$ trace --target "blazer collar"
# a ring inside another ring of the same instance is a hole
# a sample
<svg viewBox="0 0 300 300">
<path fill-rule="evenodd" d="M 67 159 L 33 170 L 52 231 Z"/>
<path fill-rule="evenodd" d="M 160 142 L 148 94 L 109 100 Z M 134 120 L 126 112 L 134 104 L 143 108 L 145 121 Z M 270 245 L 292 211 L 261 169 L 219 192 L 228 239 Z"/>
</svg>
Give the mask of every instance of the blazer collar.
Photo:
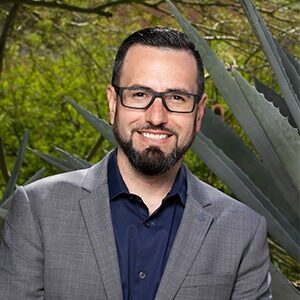
<svg viewBox="0 0 300 300">
<path fill-rule="evenodd" d="M 82 188 L 87 191 L 87 195 L 79 201 L 81 210 L 88 233 L 90 241 L 92 245 L 96 261 L 103 281 L 104 287 L 108 300 L 113 300 L 122 299 L 123 295 L 121 284 L 117 251 L 111 217 L 107 179 L 107 169 L 108 155 L 106 155 L 103 160 L 90 168 L 87 172 L 81 184 Z"/>
<path fill-rule="evenodd" d="M 107 166 L 110 153 L 107 153 L 102 160 L 88 169 L 87 170 L 86 174 L 83 178 L 81 184 L 81 188 L 89 192 L 91 192 L 103 185 L 108 183 L 107 182 Z"/>
<path fill-rule="evenodd" d="M 213 221 L 213 216 L 204 210 L 205 207 L 209 206 L 211 202 L 206 185 L 200 181 L 188 170 L 187 174 L 188 190 L 186 206 L 184 212 L 173 246 L 169 256 L 167 264 L 156 295 L 155 300 L 170 300 L 174 298 L 191 267 L 194 260 L 199 251 L 206 236 Z"/>
</svg>

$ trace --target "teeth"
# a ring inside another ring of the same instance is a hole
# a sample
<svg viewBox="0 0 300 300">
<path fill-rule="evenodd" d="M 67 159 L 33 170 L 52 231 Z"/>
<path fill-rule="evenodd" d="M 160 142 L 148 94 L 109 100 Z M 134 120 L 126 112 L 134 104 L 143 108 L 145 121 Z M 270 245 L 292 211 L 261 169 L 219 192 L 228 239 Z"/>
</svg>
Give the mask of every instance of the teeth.
<svg viewBox="0 0 300 300">
<path fill-rule="evenodd" d="M 167 135 L 165 134 L 156 134 L 144 132 L 143 131 L 142 135 L 147 138 L 152 139 L 159 140 L 167 138 Z"/>
</svg>

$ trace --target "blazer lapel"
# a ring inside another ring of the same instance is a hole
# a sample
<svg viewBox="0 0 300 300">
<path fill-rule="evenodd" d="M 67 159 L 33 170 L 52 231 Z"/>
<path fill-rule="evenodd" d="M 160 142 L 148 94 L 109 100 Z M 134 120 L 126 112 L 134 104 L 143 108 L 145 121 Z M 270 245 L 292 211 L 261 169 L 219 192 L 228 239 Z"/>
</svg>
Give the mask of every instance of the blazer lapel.
<svg viewBox="0 0 300 300">
<path fill-rule="evenodd" d="M 118 258 L 115 240 L 113 227 L 111 219 L 111 214 L 109 202 L 109 197 L 107 181 L 107 162 L 108 158 L 106 157 L 103 161 L 91 168 L 88 172 L 81 187 L 86 190 L 89 194 L 84 198 L 80 200 L 80 205 L 81 209 L 88 233 L 94 252 L 96 260 L 103 282 L 106 294 L 108 300 L 118 300 L 123 298 L 120 276 Z"/>
<path fill-rule="evenodd" d="M 185 278 L 203 242 L 213 220 L 213 217 L 202 209 L 208 205 L 207 199 L 203 199 L 204 193 L 199 192 L 199 183 L 196 182 L 192 175 L 188 173 L 188 192 L 186 205 L 182 220 L 169 256 L 159 288 L 156 295 L 155 300 L 164 300 L 173 299 Z M 202 203 L 198 200 L 202 198 Z"/>
</svg>

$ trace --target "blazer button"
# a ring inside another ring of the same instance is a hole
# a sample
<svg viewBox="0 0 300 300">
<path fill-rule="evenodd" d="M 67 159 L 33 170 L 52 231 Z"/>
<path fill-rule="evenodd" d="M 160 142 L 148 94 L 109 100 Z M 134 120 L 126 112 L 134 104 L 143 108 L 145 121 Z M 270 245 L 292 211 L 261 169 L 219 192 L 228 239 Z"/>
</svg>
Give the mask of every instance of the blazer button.
<svg viewBox="0 0 300 300">
<path fill-rule="evenodd" d="M 151 226 L 151 222 L 150 221 L 146 221 L 144 224 L 144 225 L 146 228 L 150 228 Z"/>
</svg>

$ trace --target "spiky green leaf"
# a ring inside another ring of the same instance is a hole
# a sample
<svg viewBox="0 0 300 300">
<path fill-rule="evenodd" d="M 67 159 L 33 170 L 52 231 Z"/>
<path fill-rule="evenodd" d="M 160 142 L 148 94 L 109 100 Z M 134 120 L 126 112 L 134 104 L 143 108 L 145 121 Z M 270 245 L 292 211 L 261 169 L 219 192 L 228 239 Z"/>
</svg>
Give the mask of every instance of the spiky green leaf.
<svg viewBox="0 0 300 300">
<path fill-rule="evenodd" d="M 290 62 L 294 67 L 299 77 L 300 75 L 300 65 L 299 61 L 296 60 L 291 54 L 292 53 L 290 53 L 283 48 L 282 48 L 288 58 Z"/>
<path fill-rule="evenodd" d="M 4 147 L 4 143 L 1 134 L 0 137 L 0 169 L 4 179 L 7 183 L 9 180 L 9 176 L 10 178 L 9 172 L 7 166 L 5 151 Z M 1 117 L 0 120 L 1 122 Z"/>
<path fill-rule="evenodd" d="M 10 206 L 11 201 L 13 197 L 13 194 L 11 194 L 8 198 L 4 199 L 4 200 L 1 205 L 0 207 L 8 210 Z"/>
<path fill-rule="evenodd" d="M 289 123 L 295 128 L 297 128 L 297 126 L 283 98 L 279 95 L 272 89 L 256 78 L 254 78 L 255 82 L 255 86 L 257 90 L 258 91 L 263 94 L 268 101 L 273 103 L 274 106 L 277 107 L 282 115 L 288 118 Z"/>
<path fill-rule="evenodd" d="M 39 170 L 22 185 L 26 185 L 31 183 L 43 177 L 45 170 L 46 170 L 45 167 L 43 167 Z M 12 193 L 8 198 L 4 199 L 4 200 L 1 205 L 1 207 L 5 209 L 9 209 L 11 201 L 13 197 Z"/>
<path fill-rule="evenodd" d="M 71 171 L 76 169 L 70 167 L 70 164 L 65 161 L 62 159 L 46 154 L 42 153 L 37 150 L 33 149 L 30 149 L 30 150 L 42 159 L 54 166 L 65 172 Z"/>
<path fill-rule="evenodd" d="M 296 129 L 290 126 L 287 119 L 281 115 L 278 109 L 274 107 L 272 103 L 266 101 L 263 95 L 258 93 L 237 71 L 233 70 L 232 73 L 245 98 L 248 102 L 257 119 L 264 130 L 273 147 L 276 151 L 280 159 L 283 163 L 289 174 L 289 178 L 294 184 L 298 190 L 296 197 L 287 197 L 287 200 L 292 207 L 298 208 L 299 202 L 298 194 L 299 196 L 300 186 L 300 161 L 299 157 L 300 151 L 300 137 Z M 273 169 L 275 176 L 280 175 L 275 173 L 276 169 Z M 289 196 L 293 189 L 292 184 L 291 186 Z"/>
<path fill-rule="evenodd" d="M 90 124 L 109 141 L 112 145 L 116 146 L 118 144 L 117 143 L 108 123 L 104 120 L 100 119 L 94 114 L 85 109 L 79 105 L 74 101 L 70 99 L 66 98 L 66 101 L 72 105 Z"/>
<path fill-rule="evenodd" d="M 24 185 L 30 184 L 31 183 L 42 178 L 44 175 L 46 169 L 47 168 L 43 167 L 39 170 L 24 183 Z"/>
<path fill-rule="evenodd" d="M 282 274 L 282 273 L 271 264 L 270 268 L 271 278 L 272 276 L 271 287 L 274 299 L 277 300 L 275 299 L 282 300 L 280 299 L 289 300 L 300 300 L 300 292 L 292 286 L 289 282 Z"/>
<path fill-rule="evenodd" d="M 277 153 L 280 159 L 284 164 L 290 176 L 290 180 L 292 180 L 299 191 L 300 191 L 300 161 L 299 157 L 300 149 L 300 137 L 296 129 L 290 126 L 287 119 L 280 114 L 279 110 L 268 101 L 266 101 L 263 95 L 258 93 L 239 73 L 233 70 L 233 74 L 243 94 L 247 100 L 273 146 Z M 295 199 L 288 197 L 290 201 L 290 205 L 296 208 L 299 201 L 296 196 Z"/>
<path fill-rule="evenodd" d="M 282 48 L 276 39 L 274 39 L 274 42 L 276 46 L 285 71 L 290 82 L 294 92 L 296 96 L 296 101 L 297 99 L 299 103 L 300 101 L 300 77 L 297 68 L 299 64 L 297 64 L 290 58 L 293 56 L 287 54 L 288 52 Z"/>
<path fill-rule="evenodd" d="M 274 72 L 278 83 L 284 96 L 284 98 L 296 123 L 298 128 L 300 129 L 300 96 L 297 92 L 300 86 L 300 79 L 298 75 L 297 77 L 297 72 L 293 65 L 282 55 L 283 51 L 280 50 L 273 38 L 264 21 L 259 14 L 252 2 L 248 0 L 239 0 L 256 35 L 260 42 L 266 56 L 267 57 Z"/>
<path fill-rule="evenodd" d="M 13 171 L 9 179 L 6 190 L 5 190 L 3 198 L 4 199 L 8 198 L 13 192 L 15 188 L 18 177 L 21 167 L 23 160 L 24 154 L 26 150 L 26 146 L 28 142 L 28 140 L 29 134 L 27 130 L 24 134 L 22 142 L 18 152 L 18 155 L 14 166 Z"/>
<path fill-rule="evenodd" d="M 90 167 L 93 164 L 89 163 L 89 162 L 77 157 L 74 155 L 58 147 L 54 146 L 55 150 L 60 154 L 65 161 L 66 165 L 68 163 L 70 168 L 73 169 L 81 169 Z"/>
</svg>

